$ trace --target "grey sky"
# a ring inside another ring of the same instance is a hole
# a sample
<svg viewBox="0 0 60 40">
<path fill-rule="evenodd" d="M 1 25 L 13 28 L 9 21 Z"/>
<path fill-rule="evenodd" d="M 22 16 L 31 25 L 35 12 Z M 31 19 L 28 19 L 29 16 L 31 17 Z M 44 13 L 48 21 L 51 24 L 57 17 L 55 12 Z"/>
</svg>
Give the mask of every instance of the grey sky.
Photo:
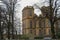
<svg viewBox="0 0 60 40">
<path fill-rule="evenodd" d="M 48 0 L 42 0 L 42 1 L 41 0 L 21 0 L 17 3 L 17 5 L 16 5 L 17 7 L 16 7 L 16 12 L 17 13 L 16 16 L 18 16 L 18 18 L 21 18 L 22 19 L 22 9 L 28 5 L 28 6 L 33 6 L 34 4 L 40 5 L 40 7 L 44 5 L 46 6 L 50 5 L 48 4 Z M 39 9 L 35 9 L 34 12 L 38 15 L 41 14 L 41 11 Z M 45 2 L 46 1 L 46 3 L 42 4 L 42 2 Z M 42 4 L 42 5 L 41 5 Z M 19 15 L 19 16 L 18 16 Z"/>
<path fill-rule="evenodd" d="M 21 21 L 19 22 L 22 22 L 22 11 L 24 7 L 29 6 L 33 6 L 35 4 L 39 5 L 39 7 L 43 6 L 43 5 L 47 6 L 49 5 L 48 2 L 48 0 L 46 0 L 47 2 L 43 4 L 41 3 L 45 1 L 45 0 L 40 1 L 42 0 L 18 0 L 18 2 L 16 6 L 14 7 L 16 7 L 15 12 L 16 12 L 16 16 L 18 19 L 19 17 Z M 34 12 L 34 13 L 38 15 L 42 13 L 41 12 L 40 9 L 33 8 L 35 9 Z M 16 28 L 19 28 L 19 26 L 17 24 L 18 27 Z M 22 30 L 21 31 L 22 33 Z M 42 4 L 42 5 L 41 5 L 41 4 Z"/>
</svg>

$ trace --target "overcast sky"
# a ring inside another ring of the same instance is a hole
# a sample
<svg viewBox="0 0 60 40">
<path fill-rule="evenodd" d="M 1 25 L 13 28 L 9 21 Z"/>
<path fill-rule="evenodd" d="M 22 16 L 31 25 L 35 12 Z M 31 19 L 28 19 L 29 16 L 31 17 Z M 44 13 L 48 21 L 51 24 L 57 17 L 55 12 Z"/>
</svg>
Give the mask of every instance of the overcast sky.
<svg viewBox="0 0 60 40">
<path fill-rule="evenodd" d="M 17 7 L 16 7 L 16 12 L 17 13 L 16 16 L 18 16 L 18 18 L 22 18 L 22 9 L 28 5 L 28 6 L 33 6 L 34 4 L 38 4 L 39 5 L 42 6 L 42 4 L 41 3 L 44 2 L 45 0 L 42 0 L 42 1 L 41 0 L 18 0 L 18 3 L 17 3 L 18 5 L 16 5 Z M 39 9 L 36 9 L 34 11 L 38 15 L 41 14 L 40 10 Z M 48 2 L 46 2 L 44 5 L 48 5 Z M 46 0 L 47 1 L 47 0 Z M 19 16 L 18 15 L 19 15 Z"/>
</svg>

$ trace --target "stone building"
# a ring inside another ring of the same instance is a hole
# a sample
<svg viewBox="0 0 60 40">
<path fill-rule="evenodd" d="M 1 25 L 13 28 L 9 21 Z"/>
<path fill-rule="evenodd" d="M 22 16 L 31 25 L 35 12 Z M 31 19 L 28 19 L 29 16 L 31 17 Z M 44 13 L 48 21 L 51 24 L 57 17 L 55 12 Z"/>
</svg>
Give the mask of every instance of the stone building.
<svg viewBox="0 0 60 40">
<path fill-rule="evenodd" d="M 34 13 L 34 8 L 32 6 L 29 6 L 25 7 L 22 11 L 22 34 L 27 35 L 33 35 L 34 37 L 37 36 L 42 37 L 49 36 L 50 38 L 51 34 L 51 27 L 49 19 L 43 16 L 43 14 L 40 14 L 40 16 L 38 16 L 35 14 Z"/>
</svg>

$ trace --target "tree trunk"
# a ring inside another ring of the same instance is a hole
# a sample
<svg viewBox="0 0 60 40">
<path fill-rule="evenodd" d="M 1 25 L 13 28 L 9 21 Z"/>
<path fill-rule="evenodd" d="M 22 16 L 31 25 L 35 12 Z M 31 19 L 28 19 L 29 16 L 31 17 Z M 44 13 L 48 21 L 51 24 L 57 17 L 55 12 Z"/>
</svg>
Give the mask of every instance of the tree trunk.
<svg viewBox="0 0 60 40">
<path fill-rule="evenodd" d="M 54 19 L 53 21 L 54 17 L 54 12 L 52 8 L 52 3 L 51 5 L 52 1 L 53 0 L 50 0 L 50 18 L 51 26 L 51 30 L 52 36 L 51 34 L 52 38 L 56 38 L 55 34 L 54 25 Z"/>
<path fill-rule="evenodd" d="M 1 9 L 0 11 L 0 39 L 2 40 L 3 38 L 3 30 L 1 24 L 1 20 L 2 18 L 1 13 Z"/>
<path fill-rule="evenodd" d="M 52 36 L 51 34 L 52 38 L 56 38 L 55 33 L 54 27 L 54 23 L 55 22 L 51 21 L 51 30 Z"/>
</svg>

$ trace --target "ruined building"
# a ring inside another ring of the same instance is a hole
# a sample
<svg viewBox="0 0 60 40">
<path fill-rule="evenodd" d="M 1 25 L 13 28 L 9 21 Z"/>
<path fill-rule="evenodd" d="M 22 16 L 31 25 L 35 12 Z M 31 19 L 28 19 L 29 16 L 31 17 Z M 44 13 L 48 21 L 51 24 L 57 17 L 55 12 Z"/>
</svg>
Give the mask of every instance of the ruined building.
<svg viewBox="0 0 60 40">
<path fill-rule="evenodd" d="M 32 6 L 29 6 L 25 7 L 22 11 L 22 34 L 27 35 L 31 35 L 35 37 L 36 36 L 40 36 L 42 37 L 49 36 L 50 38 L 51 34 L 51 28 L 49 19 L 43 16 L 43 14 L 40 14 L 40 16 L 37 16 L 34 12 L 34 8 Z"/>
</svg>

